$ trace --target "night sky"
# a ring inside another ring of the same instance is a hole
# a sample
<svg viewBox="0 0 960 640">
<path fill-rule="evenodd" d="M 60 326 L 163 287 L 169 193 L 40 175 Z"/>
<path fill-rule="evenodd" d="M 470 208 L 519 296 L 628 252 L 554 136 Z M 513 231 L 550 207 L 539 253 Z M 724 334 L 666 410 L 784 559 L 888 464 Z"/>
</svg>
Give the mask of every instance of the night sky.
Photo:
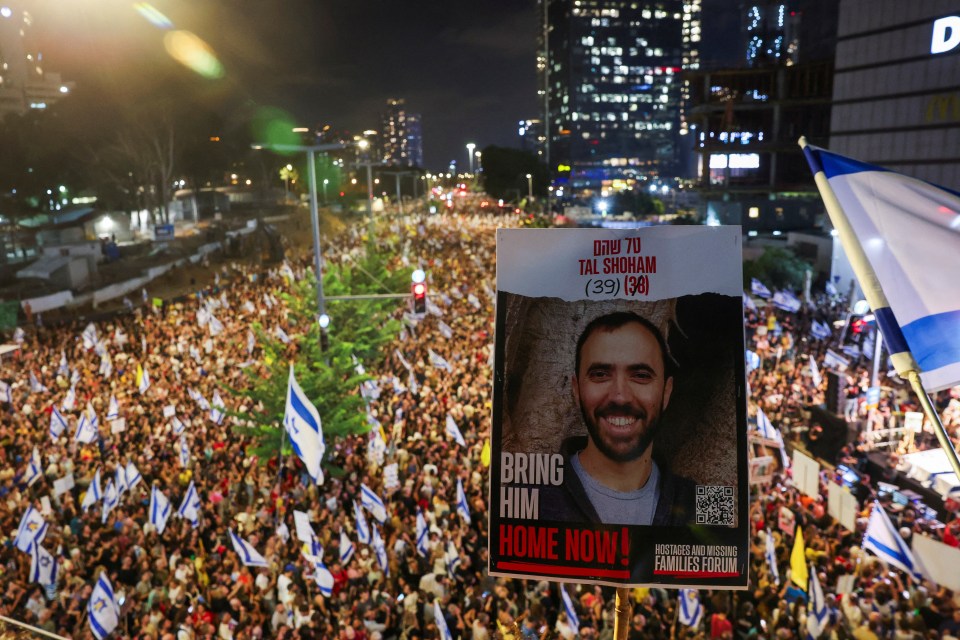
<svg viewBox="0 0 960 640">
<path fill-rule="evenodd" d="M 467 162 L 464 144 L 518 146 L 517 121 L 538 116 L 535 67 L 536 7 L 534 0 L 414 0 L 406 2 L 391 0 L 154 0 L 153 5 L 177 28 L 191 31 L 208 43 L 224 67 L 224 78 L 204 81 L 231 102 L 282 108 L 303 126 L 329 125 L 354 132 L 379 127 L 379 115 L 389 97 L 405 98 L 409 110 L 422 115 L 426 167 L 438 170 L 455 158 L 461 166 Z M 169 58 L 163 47 L 164 30 L 151 24 L 123 0 L 40 0 L 21 4 L 33 12 L 47 70 L 62 72 L 66 80 L 97 87 L 103 100 L 133 100 L 156 72 L 190 73 Z M 704 0 L 704 62 L 736 62 L 736 53 L 729 45 L 737 36 L 736 0 Z"/>
</svg>

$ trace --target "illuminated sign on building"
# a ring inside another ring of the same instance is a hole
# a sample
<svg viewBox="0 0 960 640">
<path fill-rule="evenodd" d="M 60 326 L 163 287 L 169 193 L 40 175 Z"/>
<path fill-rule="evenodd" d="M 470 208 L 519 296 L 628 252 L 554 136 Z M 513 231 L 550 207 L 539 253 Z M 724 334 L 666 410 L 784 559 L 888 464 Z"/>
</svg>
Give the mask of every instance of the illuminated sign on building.
<svg viewBox="0 0 960 640">
<path fill-rule="evenodd" d="M 960 16 L 947 16 L 934 21 L 931 44 L 931 54 L 937 54 L 944 53 L 950 51 L 960 45 Z"/>
</svg>

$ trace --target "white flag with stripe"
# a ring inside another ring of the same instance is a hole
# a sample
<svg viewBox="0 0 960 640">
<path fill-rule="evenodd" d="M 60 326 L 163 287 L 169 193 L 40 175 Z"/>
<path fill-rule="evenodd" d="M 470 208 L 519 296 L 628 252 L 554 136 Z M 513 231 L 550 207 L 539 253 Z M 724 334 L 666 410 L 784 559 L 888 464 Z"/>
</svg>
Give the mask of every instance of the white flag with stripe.
<svg viewBox="0 0 960 640">
<path fill-rule="evenodd" d="M 245 566 L 269 567 L 267 560 L 258 552 L 253 547 L 250 543 L 236 535 L 231 528 L 230 533 L 233 548 Z"/>
<path fill-rule="evenodd" d="M 682 624 L 689 627 L 699 627 L 703 617 L 703 607 L 700 601 L 698 591 L 693 589 L 680 589 L 679 594 L 679 606 L 678 621 Z"/>
<path fill-rule="evenodd" d="M 35 446 L 30 457 L 24 479 L 28 487 L 33 485 L 38 480 L 42 477 L 42 461 L 37 447 Z"/>
<path fill-rule="evenodd" d="M 427 558 L 429 555 L 429 530 L 424 515 L 418 507 L 416 519 L 416 550 L 421 557 Z"/>
<path fill-rule="evenodd" d="M 103 495 L 101 484 L 100 469 L 98 468 L 95 473 L 93 478 L 86 492 L 81 506 L 84 512 L 102 499 Z"/>
<path fill-rule="evenodd" d="M 453 636 L 452 636 L 440 605 L 440 599 L 438 598 L 434 600 L 434 615 L 440 637 L 441 640 L 453 640 Z"/>
<path fill-rule="evenodd" d="M 366 485 L 361 483 L 361 503 L 363 507 L 367 509 L 380 524 L 386 523 L 387 513 L 385 505 L 382 499 L 371 489 Z"/>
<path fill-rule="evenodd" d="M 568 624 L 575 634 L 578 633 L 580 624 L 578 615 L 577 614 L 571 598 L 564 584 L 560 583 L 558 587 L 561 593 L 564 609 L 567 616 Z"/>
<path fill-rule="evenodd" d="M 359 505 L 355 501 L 354 505 L 356 528 L 359 542 L 365 544 L 370 544 L 371 536 L 368 524 L 364 515 Z"/>
<path fill-rule="evenodd" d="M 47 532 L 48 524 L 39 511 L 30 505 L 22 517 L 14 539 L 14 545 L 22 552 L 29 552 L 29 548 L 32 543 L 41 543 Z"/>
<path fill-rule="evenodd" d="M 289 373 L 284 420 L 284 426 L 295 452 L 303 462 L 309 475 L 318 485 L 322 485 L 324 480 L 321 463 L 325 450 L 320 417 L 315 407 L 306 396 L 295 379 L 293 365 L 291 364 Z"/>
<path fill-rule="evenodd" d="M 808 588 L 809 604 L 809 608 L 807 616 L 807 630 L 811 638 L 819 638 L 824 631 L 829 622 L 827 604 L 817 574 L 815 566 L 811 563 L 809 566 L 809 584 Z"/>
<path fill-rule="evenodd" d="M 168 498 L 155 486 L 152 487 L 149 509 L 150 521 L 157 529 L 158 535 L 164 532 L 171 510 L 171 504 Z"/>
<path fill-rule="evenodd" d="M 372 540 L 371 544 L 379 564 L 384 573 L 385 576 L 389 576 L 389 569 L 387 553 L 386 551 L 384 542 L 381 537 L 377 526 L 372 526 Z"/>
<path fill-rule="evenodd" d="M 201 506 L 200 498 L 192 479 L 179 507 L 178 512 L 179 516 L 191 523 L 192 527 L 195 528 L 199 525 L 199 518 Z"/>
<path fill-rule="evenodd" d="M 55 558 L 45 549 L 39 543 L 31 543 L 29 552 L 31 556 L 30 581 L 44 585 L 56 585 L 58 570 L 58 564 Z"/>
<path fill-rule="evenodd" d="M 69 412 L 74 410 L 76 405 L 76 398 L 75 387 L 71 386 L 66 395 L 62 403 L 61 407 L 64 412 Z"/>
<path fill-rule="evenodd" d="M 873 507 L 863 539 L 862 545 L 864 550 L 870 551 L 885 562 L 902 570 L 919 580 L 924 578 L 922 567 L 915 559 L 910 549 L 903 540 L 885 512 L 878 502 L 874 502 Z"/>
<path fill-rule="evenodd" d="M 119 406 L 115 395 L 111 395 L 106 416 L 106 420 L 110 421 L 115 420 L 119 418 Z"/>
<path fill-rule="evenodd" d="M 116 601 L 113 589 L 105 572 L 102 572 L 99 577 L 88 602 L 87 610 L 90 627 L 97 640 L 104 640 L 119 626 L 120 608 Z"/>
<path fill-rule="evenodd" d="M 445 424 L 445 431 L 448 436 L 452 438 L 461 446 L 466 447 L 466 443 L 458 426 L 451 415 L 447 413 Z"/>
<path fill-rule="evenodd" d="M 126 481 L 130 489 L 134 488 L 142 479 L 142 476 L 137 468 L 131 460 L 125 467 Z"/>
<path fill-rule="evenodd" d="M 457 494 L 456 509 L 458 513 L 467 525 L 471 524 L 469 505 L 463 488 L 461 479 L 458 478 L 457 483 Z"/>
<path fill-rule="evenodd" d="M 339 557 L 341 565 L 347 566 L 346 565 L 355 553 L 355 547 L 341 527 L 340 534 Z"/>
<path fill-rule="evenodd" d="M 51 417 L 49 431 L 52 440 L 56 440 L 67 430 L 68 426 L 67 422 L 64 416 L 60 413 L 58 409 L 54 406 L 51 411 Z"/>
<path fill-rule="evenodd" d="M 211 420 L 218 425 L 221 425 L 225 416 L 225 405 L 218 391 L 215 390 L 212 397 L 210 415 Z"/>
</svg>

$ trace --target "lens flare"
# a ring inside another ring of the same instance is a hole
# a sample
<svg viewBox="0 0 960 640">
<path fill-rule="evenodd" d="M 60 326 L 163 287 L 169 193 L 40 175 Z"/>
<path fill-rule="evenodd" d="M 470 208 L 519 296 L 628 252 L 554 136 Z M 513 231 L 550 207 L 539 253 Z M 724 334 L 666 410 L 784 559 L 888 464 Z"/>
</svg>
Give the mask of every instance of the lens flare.
<svg viewBox="0 0 960 640">
<path fill-rule="evenodd" d="M 281 109 L 273 107 L 262 107 L 256 112 L 252 124 L 253 139 L 268 145 L 296 145 L 301 143 L 300 136 L 292 131 L 295 126 L 294 118 Z"/>
<path fill-rule="evenodd" d="M 151 24 L 160 29 L 167 30 L 173 29 L 173 23 L 163 14 L 157 9 L 147 2 L 138 2 L 133 4 L 134 9 Z"/>
<path fill-rule="evenodd" d="M 210 47 L 201 39 L 191 32 L 182 30 L 168 32 L 164 37 L 164 45 L 168 53 L 179 62 L 205 78 L 216 79 L 224 76 L 224 69 Z"/>
</svg>

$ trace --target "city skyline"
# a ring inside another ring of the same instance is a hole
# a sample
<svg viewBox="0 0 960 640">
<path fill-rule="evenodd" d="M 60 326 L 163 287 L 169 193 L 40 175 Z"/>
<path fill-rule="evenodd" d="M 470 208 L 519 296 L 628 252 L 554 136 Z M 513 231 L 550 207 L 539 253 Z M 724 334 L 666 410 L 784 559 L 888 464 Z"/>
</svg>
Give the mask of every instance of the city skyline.
<svg viewBox="0 0 960 640">
<path fill-rule="evenodd" d="M 281 12 L 252 2 L 239 6 L 215 0 L 200 8 L 181 1 L 156 2 L 159 18 L 147 19 L 125 3 L 82 1 L 70 15 L 47 4 L 34 7 L 41 45 L 50 67 L 82 88 L 92 86 L 107 100 L 128 100 L 162 70 L 187 74 L 164 52 L 163 33 L 175 28 L 190 31 L 206 42 L 223 67 L 223 77 L 207 81 L 211 92 L 230 101 L 284 109 L 301 127 L 332 123 L 339 129 L 355 131 L 376 128 L 387 98 L 404 98 L 409 109 L 423 116 L 424 164 L 429 168 L 445 167 L 454 159 L 460 167 L 467 164 L 465 143 L 518 147 L 516 122 L 538 116 L 535 61 L 537 16 L 535 3 L 491 0 L 473 8 L 428 3 L 424 11 L 364 1 L 353 3 L 312 3 L 296 0 Z M 705 0 L 704 13 L 721 32 L 738 24 L 734 0 Z M 705 55 L 708 59 L 731 59 L 732 52 L 711 42 L 710 29 L 705 25 Z"/>
</svg>

